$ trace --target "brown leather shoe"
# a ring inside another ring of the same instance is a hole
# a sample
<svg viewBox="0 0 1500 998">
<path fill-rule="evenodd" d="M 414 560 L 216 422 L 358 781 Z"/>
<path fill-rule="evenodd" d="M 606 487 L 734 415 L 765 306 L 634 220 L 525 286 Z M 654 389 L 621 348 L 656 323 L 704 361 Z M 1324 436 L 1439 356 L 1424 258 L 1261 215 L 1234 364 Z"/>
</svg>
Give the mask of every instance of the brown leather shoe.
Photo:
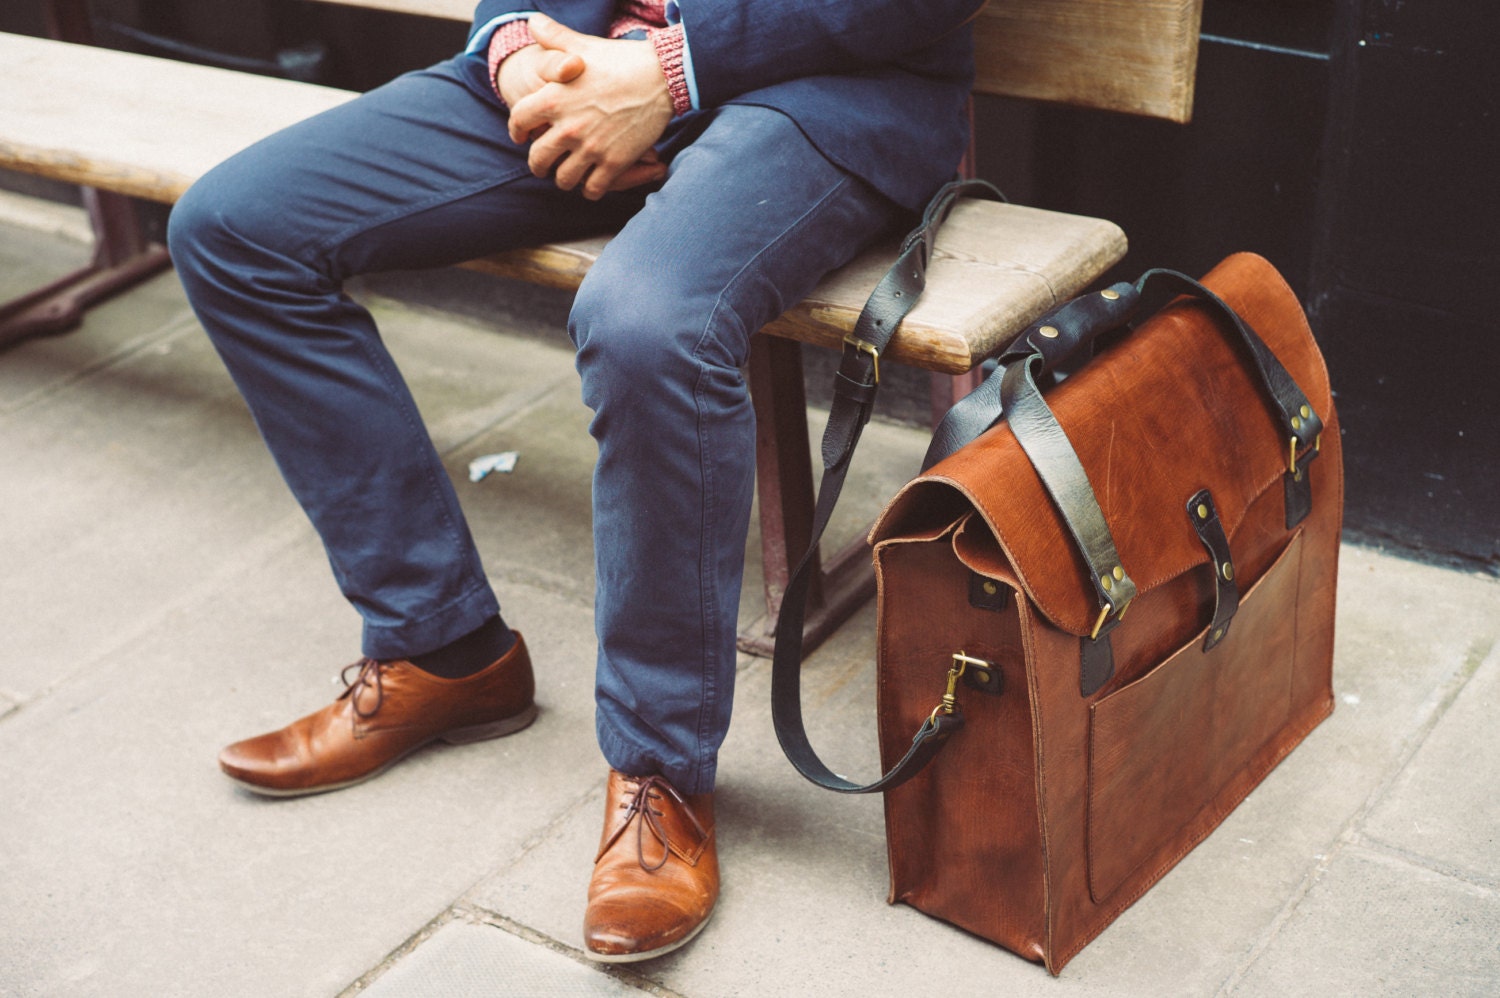
<svg viewBox="0 0 1500 998">
<path fill-rule="evenodd" d="M 620 963 L 646 960 L 671 952 L 693 939 L 706 923 L 720 894 L 712 793 L 682 796 L 662 776 L 631 777 L 612 770 L 608 781 L 604 830 L 592 877 L 584 923 L 586 955 L 596 961 Z"/>
<path fill-rule="evenodd" d="M 536 717 L 533 674 L 525 642 L 518 633 L 515 646 L 505 655 L 475 675 L 449 680 L 424 672 L 406 660 L 381 662 L 366 658 L 345 668 L 345 692 L 332 704 L 277 731 L 232 744 L 221 752 L 218 763 L 227 775 L 246 789 L 262 795 L 289 797 L 340 789 L 375 776 L 419 747 L 438 739 L 459 744 L 507 735 L 527 727 Z M 351 681 L 349 671 L 358 668 L 357 676 Z"/>
</svg>

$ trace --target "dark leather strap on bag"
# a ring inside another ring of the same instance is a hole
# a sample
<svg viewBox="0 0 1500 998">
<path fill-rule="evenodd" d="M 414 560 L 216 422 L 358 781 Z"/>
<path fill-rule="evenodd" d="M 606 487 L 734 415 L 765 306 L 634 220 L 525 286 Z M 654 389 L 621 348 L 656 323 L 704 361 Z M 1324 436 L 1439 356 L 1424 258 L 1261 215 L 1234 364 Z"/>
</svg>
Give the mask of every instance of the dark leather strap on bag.
<svg viewBox="0 0 1500 998">
<path fill-rule="evenodd" d="M 885 777 L 864 786 L 850 781 L 830 771 L 812 748 L 803 723 L 800 692 L 803 632 L 812 558 L 838 500 L 856 444 L 871 415 L 879 381 L 879 356 L 926 286 L 926 272 L 937 231 L 960 196 L 977 196 L 1005 200 L 998 190 L 983 181 L 957 181 L 944 186 L 928 205 L 921 224 L 904 239 L 898 259 L 873 292 L 845 343 L 842 360 L 835 377 L 834 396 L 822 443 L 824 470 L 818 494 L 809 549 L 792 573 L 779 611 L 773 661 L 772 686 L 773 723 L 783 751 L 800 773 L 816 784 L 840 793 L 871 793 L 897 786 L 917 773 L 936 752 L 944 739 L 963 724 L 961 712 L 937 712 L 917 731 L 907 755 Z"/>
<path fill-rule="evenodd" d="M 1122 283 L 1065 304 L 1039 320 L 1001 354 L 998 371 L 987 380 L 982 394 L 978 391 L 956 404 L 941 423 L 922 465 L 927 469 L 1004 418 L 1031 461 L 1063 519 L 1089 571 L 1100 612 L 1092 633 L 1080 642 L 1080 694 L 1087 697 L 1098 691 L 1114 674 L 1109 636 L 1136 595 L 1136 586 L 1121 560 L 1093 489 L 1070 441 L 1043 398 L 1038 379 L 1107 333 L 1127 328 L 1134 318 L 1158 311 L 1145 303 L 1181 295 L 1202 300 L 1221 327 L 1234 331 L 1252 363 L 1266 398 L 1289 440 L 1285 485 L 1288 529 L 1308 513 L 1312 500 L 1306 464 L 1317 457 L 1324 422 L 1284 366 L 1248 324 L 1216 294 L 1196 280 L 1175 271 L 1156 269 L 1147 272 L 1134 284 Z M 987 385 L 998 381 L 998 392 Z"/>
</svg>

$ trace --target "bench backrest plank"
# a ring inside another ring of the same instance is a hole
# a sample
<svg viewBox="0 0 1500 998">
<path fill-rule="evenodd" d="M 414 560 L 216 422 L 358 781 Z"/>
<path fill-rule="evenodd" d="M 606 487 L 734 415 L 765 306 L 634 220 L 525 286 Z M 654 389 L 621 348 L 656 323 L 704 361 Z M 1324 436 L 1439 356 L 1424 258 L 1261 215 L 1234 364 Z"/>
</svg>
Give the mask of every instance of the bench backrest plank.
<svg viewBox="0 0 1500 998">
<path fill-rule="evenodd" d="M 976 22 L 977 92 L 1065 103 L 1071 105 L 1187 121 L 1191 113 L 1202 0 L 990 0 Z M 321 0 L 344 5 L 467 21 L 472 17 L 473 0 Z"/>
<path fill-rule="evenodd" d="M 975 25 L 978 62 L 977 92 L 1041 100 L 1187 122 L 1191 116 L 1202 0 L 991 0 Z"/>
</svg>

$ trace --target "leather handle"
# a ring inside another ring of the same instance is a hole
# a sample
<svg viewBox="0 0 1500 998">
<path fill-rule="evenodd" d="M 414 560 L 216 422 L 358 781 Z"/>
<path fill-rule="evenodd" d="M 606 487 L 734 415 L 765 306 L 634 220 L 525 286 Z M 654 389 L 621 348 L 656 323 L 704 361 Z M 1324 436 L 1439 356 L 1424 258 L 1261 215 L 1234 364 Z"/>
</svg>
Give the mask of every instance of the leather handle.
<svg viewBox="0 0 1500 998">
<path fill-rule="evenodd" d="M 1315 459 L 1324 423 L 1290 373 L 1254 330 L 1220 297 L 1198 281 L 1179 272 L 1160 268 L 1147 271 L 1133 284 L 1123 281 L 1099 292 L 1081 296 L 1055 308 L 1024 330 L 999 356 L 998 369 L 1025 360 L 1039 364 L 1034 375 L 1049 372 L 1105 334 L 1126 327 L 1141 314 L 1151 315 L 1157 310 L 1143 307 L 1149 295 L 1171 294 L 1197 298 L 1235 335 L 1250 357 L 1268 400 L 1285 431 L 1288 442 L 1289 474 L 1294 476 L 1301 461 Z M 924 470 L 950 455 L 1006 417 L 1000 389 L 1003 372 L 997 369 L 974 391 L 954 405 L 938 426 L 923 462 Z"/>
<path fill-rule="evenodd" d="M 1022 331 L 1003 351 L 993 372 L 975 390 L 952 406 L 935 431 L 922 465 L 924 471 L 974 439 L 1004 418 L 1005 411 L 1001 398 L 1002 368 L 1027 358 L 1040 358 L 1039 374 L 1051 371 L 1093 343 L 1099 336 L 1127 325 L 1139 310 L 1140 291 L 1130 282 L 1121 282 L 1099 292 L 1075 298 L 1051 310 Z"/>
</svg>

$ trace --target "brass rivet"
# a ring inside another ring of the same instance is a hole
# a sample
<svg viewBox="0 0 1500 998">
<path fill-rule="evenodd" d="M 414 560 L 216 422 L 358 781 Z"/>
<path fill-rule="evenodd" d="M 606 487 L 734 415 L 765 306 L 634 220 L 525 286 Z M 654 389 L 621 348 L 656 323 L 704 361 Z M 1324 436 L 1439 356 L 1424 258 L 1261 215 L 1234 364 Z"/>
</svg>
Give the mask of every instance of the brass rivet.
<svg viewBox="0 0 1500 998">
<path fill-rule="evenodd" d="M 1119 299 L 1120 293 L 1112 289 L 1106 289 L 1100 292 L 1101 296 L 1106 299 L 1111 301 Z"/>
<path fill-rule="evenodd" d="M 1231 563 L 1227 562 L 1222 565 L 1222 575 L 1226 581 L 1232 581 L 1234 576 L 1233 567 Z"/>
<path fill-rule="evenodd" d="M 987 580 L 983 583 L 982 588 L 985 594 L 993 596 L 997 593 L 998 587 L 995 582 Z"/>
<path fill-rule="evenodd" d="M 974 673 L 975 680 L 981 684 L 985 684 L 990 681 L 990 677 L 987 671 L 981 670 L 976 670 Z"/>
<path fill-rule="evenodd" d="M 1123 580 L 1124 576 L 1124 569 L 1120 566 L 1116 566 L 1113 570 L 1113 576 L 1116 581 Z"/>
<path fill-rule="evenodd" d="M 1222 638 L 1223 634 L 1223 629 L 1216 629 L 1212 635 L 1212 641 L 1217 642 Z"/>
<path fill-rule="evenodd" d="M 1049 338 L 1057 338 L 1060 334 L 1057 327 L 1046 325 L 1039 328 L 1038 332 L 1044 337 Z"/>
<path fill-rule="evenodd" d="M 1200 519 L 1208 520 L 1209 514 L 1209 510 L 1206 504 L 1199 504 L 1197 508 L 1197 514 Z"/>
<path fill-rule="evenodd" d="M 1113 581 L 1109 575 L 1101 576 L 1101 584 L 1103 589 L 1108 593 L 1113 587 Z"/>
<path fill-rule="evenodd" d="M 1291 425 L 1293 429 L 1298 429 L 1301 427 L 1302 423 L 1301 419 L 1297 416 L 1293 416 L 1291 420 Z"/>
<path fill-rule="evenodd" d="M 1308 405 L 1303 405 L 1300 409 L 1300 413 L 1304 419 L 1311 417 L 1311 411 Z"/>
</svg>

